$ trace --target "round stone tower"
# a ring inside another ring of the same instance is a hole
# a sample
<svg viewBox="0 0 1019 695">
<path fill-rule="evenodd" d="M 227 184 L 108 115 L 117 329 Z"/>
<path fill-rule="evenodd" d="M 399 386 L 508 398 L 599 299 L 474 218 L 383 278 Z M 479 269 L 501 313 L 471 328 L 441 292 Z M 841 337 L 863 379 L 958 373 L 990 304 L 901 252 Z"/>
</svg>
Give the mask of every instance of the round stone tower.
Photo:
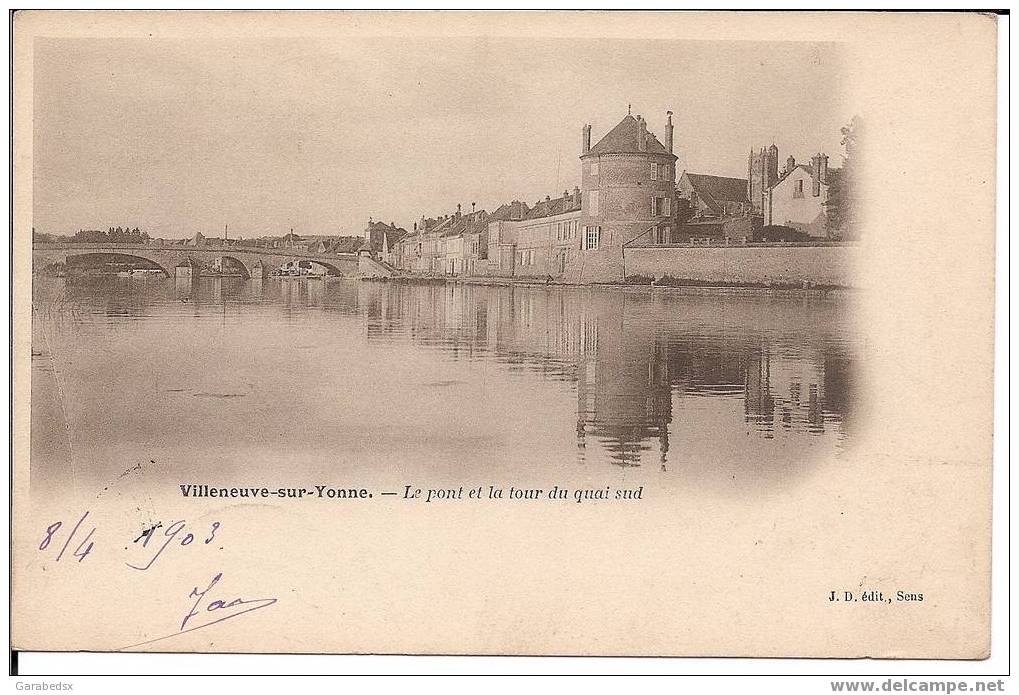
<svg viewBox="0 0 1019 695">
<path fill-rule="evenodd" d="M 648 130 L 646 121 L 640 116 L 628 115 L 592 147 L 590 124 L 584 127 L 581 159 L 582 165 L 582 200 L 579 268 L 575 279 L 580 282 L 623 281 L 623 244 L 639 239 L 636 243 L 668 243 L 672 241 L 675 227 L 675 163 L 677 158 L 672 151 L 673 136 L 672 111 L 665 118 L 665 146 Z"/>
</svg>

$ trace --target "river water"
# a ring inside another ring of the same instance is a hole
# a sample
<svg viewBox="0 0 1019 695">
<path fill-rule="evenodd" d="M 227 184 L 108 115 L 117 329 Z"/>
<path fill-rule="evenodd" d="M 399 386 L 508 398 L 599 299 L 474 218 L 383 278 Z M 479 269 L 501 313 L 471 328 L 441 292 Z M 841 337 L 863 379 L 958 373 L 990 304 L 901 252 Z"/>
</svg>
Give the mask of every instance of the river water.
<svg viewBox="0 0 1019 695">
<path fill-rule="evenodd" d="M 302 485 L 319 481 L 341 486 L 369 481 L 395 490 L 414 481 L 449 485 L 465 479 L 539 484 L 580 477 L 596 483 L 696 487 L 737 494 L 795 485 L 820 461 L 839 456 L 852 441 L 859 351 L 850 323 L 851 296 L 717 292 L 692 293 L 646 288 L 503 287 L 459 284 L 417 285 L 337 279 L 287 280 L 123 278 L 35 279 L 33 307 L 33 393 L 31 478 L 33 491 L 74 490 L 90 494 L 129 485 L 232 484 Z"/>
</svg>

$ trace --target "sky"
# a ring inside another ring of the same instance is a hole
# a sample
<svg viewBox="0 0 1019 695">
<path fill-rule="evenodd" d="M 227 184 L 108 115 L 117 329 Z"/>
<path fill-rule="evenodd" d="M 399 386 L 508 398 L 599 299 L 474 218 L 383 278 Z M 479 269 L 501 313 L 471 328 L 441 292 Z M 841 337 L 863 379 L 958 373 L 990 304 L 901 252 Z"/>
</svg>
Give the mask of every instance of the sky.
<svg viewBox="0 0 1019 695">
<path fill-rule="evenodd" d="M 362 39 L 36 39 L 34 64 L 33 223 L 38 232 L 61 233 L 135 225 L 157 237 L 221 236 L 227 224 L 232 238 L 287 233 L 362 236 L 369 217 L 409 228 L 415 220 L 450 213 L 460 204 L 490 210 L 516 198 L 531 203 L 578 185 L 582 126 L 591 123 L 595 143 L 632 109 L 663 142 L 666 110 L 674 111 L 677 170 L 745 178 L 747 151 L 776 143 L 782 163 L 791 152 L 799 162 L 822 150 L 840 163 L 839 129 L 855 113 L 844 95 L 844 65 L 836 44 L 583 39 L 381 38 Z"/>
</svg>

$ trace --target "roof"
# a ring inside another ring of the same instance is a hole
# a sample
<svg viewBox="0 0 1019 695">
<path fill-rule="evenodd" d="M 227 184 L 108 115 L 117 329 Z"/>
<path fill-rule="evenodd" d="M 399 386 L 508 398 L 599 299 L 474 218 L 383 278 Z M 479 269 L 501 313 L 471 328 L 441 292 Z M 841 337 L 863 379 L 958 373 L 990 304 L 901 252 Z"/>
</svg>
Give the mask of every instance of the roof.
<svg viewBox="0 0 1019 695">
<path fill-rule="evenodd" d="M 426 231 L 429 235 L 438 234 L 442 234 L 455 224 L 455 216 L 449 216 L 436 220 L 435 224 L 430 226 Z"/>
<path fill-rule="evenodd" d="M 450 216 L 451 223 L 450 227 L 442 232 L 441 237 L 455 237 L 461 234 L 476 231 L 485 220 L 488 214 L 483 210 L 466 214 L 462 214 L 458 217 L 454 216 Z"/>
<path fill-rule="evenodd" d="M 665 155 L 676 158 L 657 139 L 651 131 L 647 130 L 647 145 L 646 150 L 641 150 L 638 146 L 638 138 L 640 131 L 640 125 L 637 119 L 628 114 L 627 116 L 592 147 L 589 152 L 582 154 L 581 158 L 597 155 L 624 153 L 645 154 L 647 153 Z"/>
<path fill-rule="evenodd" d="M 368 234 L 366 237 L 370 239 L 370 248 L 376 251 L 380 251 L 384 245 L 384 239 L 388 239 L 388 243 L 391 248 L 394 245 L 408 233 L 405 229 L 398 227 L 393 223 L 388 224 L 381 222 L 374 222 L 370 220 L 367 228 Z"/>
<path fill-rule="evenodd" d="M 352 236 L 341 236 L 335 240 L 333 244 L 327 249 L 327 253 L 333 254 L 348 253 L 356 253 L 364 241 L 364 237 Z"/>
<path fill-rule="evenodd" d="M 715 201 L 724 201 L 747 202 L 747 187 L 748 183 L 746 179 L 734 178 L 684 172 L 683 176 L 687 178 L 694 189 L 700 195 L 706 195 Z"/>
<path fill-rule="evenodd" d="M 390 245 L 393 245 L 409 234 L 409 232 L 402 228 L 389 229 L 385 233 Z"/>
<path fill-rule="evenodd" d="M 416 225 L 416 231 L 421 232 L 428 231 L 443 220 L 440 218 L 425 218 L 423 215 L 421 219 Z"/>
<path fill-rule="evenodd" d="M 402 230 L 402 228 L 398 227 L 393 223 L 387 224 L 383 222 L 375 222 L 370 220 L 368 227 L 368 230 L 372 232 L 387 231 L 395 231 Z"/>
<path fill-rule="evenodd" d="M 796 164 L 793 168 L 784 172 L 772 187 L 779 185 L 781 183 L 789 176 L 798 169 L 802 169 L 809 175 L 813 176 L 813 169 L 811 165 L 801 164 Z"/>
<path fill-rule="evenodd" d="M 492 214 L 488 216 L 486 222 L 505 221 L 526 219 L 530 211 L 526 203 L 515 200 L 513 202 L 500 205 Z"/>
<path fill-rule="evenodd" d="M 523 219 L 532 220 L 566 213 L 581 209 L 580 196 L 567 195 L 559 198 L 551 199 L 539 201 L 525 214 Z"/>
</svg>

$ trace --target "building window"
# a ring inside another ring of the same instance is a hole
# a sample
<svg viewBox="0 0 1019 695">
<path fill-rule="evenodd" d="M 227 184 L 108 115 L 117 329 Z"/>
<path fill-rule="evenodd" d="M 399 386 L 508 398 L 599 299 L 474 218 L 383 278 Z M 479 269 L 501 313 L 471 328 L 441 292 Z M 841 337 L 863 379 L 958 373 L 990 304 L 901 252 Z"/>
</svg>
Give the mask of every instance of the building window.
<svg viewBox="0 0 1019 695">
<path fill-rule="evenodd" d="M 671 227 L 668 225 L 664 225 L 655 229 L 655 243 L 660 244 L 667 244 L 671 243 Z"/>
<path fill-rule="evenodd" d="M 659 165 L 655 162 L 650 162 L 650 169 L 651 173 L 650 176 L 651 180 L 658 180 L 659 169 Z"/>
<path fill-rule="evenodd" d="M 585 250 L 597 250 L 600 245 L 600 240 L 601 230 L 600 226 L 586 226 L 583 241 Z"/>
<path fill-rule="evenodd" d="M 795 182 L 795 187 L 793 197 L 796 198 L 804 198 L 803 183 L 803 179 L 800 179 Z"/>
<path fill-rule="evenodd" d="M 596 160 L 591 162 L 590 169 L 590 175 L 595 177 L 599 175 L 599 162 Z"/>
<path fill-rule="evenodd" d="M 576 234 L 577 224 L 577 220 L 567 220 L 556 223 L 555 241 L 560 242 L 567 242 L 575 238 Z"/>
<path fill-rule="evenodd" d="M 588 192 L 589 200 L 589 215 L 596 216 L 600 214 L 599 209 L 599 191 L 593 190 Z"/>
<path fill-rule="evenodd" d="M 651 199 L 651 213 L 652 217 L 663 216 L 670 216 L 670 198 L 666 197 L 657 197 L 653 196 Z"/>
</svg>

